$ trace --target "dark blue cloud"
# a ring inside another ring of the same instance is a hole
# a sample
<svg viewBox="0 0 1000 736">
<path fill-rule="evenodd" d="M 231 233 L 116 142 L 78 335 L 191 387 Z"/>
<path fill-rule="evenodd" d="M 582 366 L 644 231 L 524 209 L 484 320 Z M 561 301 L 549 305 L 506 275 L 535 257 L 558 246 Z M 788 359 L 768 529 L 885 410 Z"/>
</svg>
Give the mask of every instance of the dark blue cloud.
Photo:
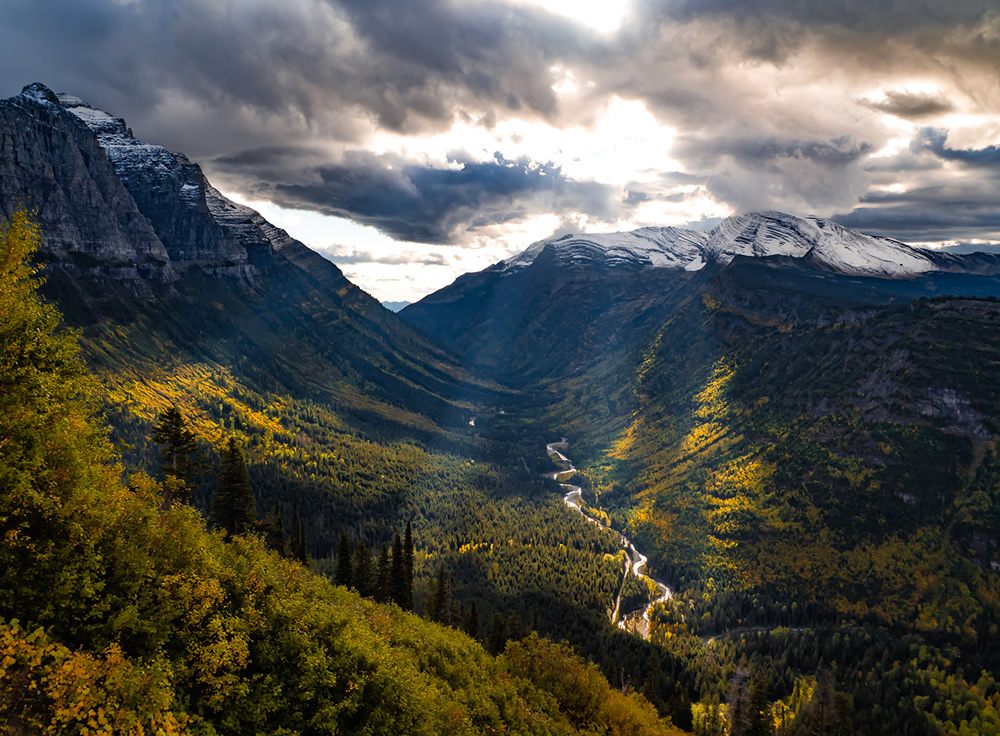
<svg viewBox="0 0 1000 736">
<path fill-rule="evenodd" d="M 911 143 L 911 150 L 915 152 L 929 151 L 942 160 L 959 162 L 970 167 L 978 167 L 997 168 L 1000 174 L 1000 146 L 993 145 L 980 149 L 954 149 L 947 146 L 948 130 L 933 128 L 924 128 L 916 140 Z"/>
<path fill-rule="evenodd" d="M 854 163 L 871 152 L 874 148 L 871 144 L 846 136 L 824 141 L 781 139 L 772 137 L 725 139 L 684 136 L 679 139 L 672 152 L 677 157 L 692 164 L 696 169 L 714 166 L 722 156 L 730 156 L 746 167 L 759 167 L 783 159 L 795 159 L 804 160 L 830 168 L 842 167 Z"/>
<path fill-rule="evenodd" d="M 490 162 L 465 161 L 454 168 L 439 168 L 417 165 L 395 157 L 353 151 L 340 163 L 321 166 L 314 170 L 315 180 L 308 183 L 279 183 L 264 193 L 281 206 L 311 209 L 373 226 L 400 240 L 429 243 L 455 243 L 469 230 L 523 218 L 536 213 L 556 211 L 581 211 L 596 217 L 612 218 L 622 204 L 614 188 L 594 182 L 581 182 L 567 178 L 558 166 L 522 159 L 510 161 L 498 153 Z M 244 163 L 240 157 L 216 161 L 221 167 Z"/>
</svg>

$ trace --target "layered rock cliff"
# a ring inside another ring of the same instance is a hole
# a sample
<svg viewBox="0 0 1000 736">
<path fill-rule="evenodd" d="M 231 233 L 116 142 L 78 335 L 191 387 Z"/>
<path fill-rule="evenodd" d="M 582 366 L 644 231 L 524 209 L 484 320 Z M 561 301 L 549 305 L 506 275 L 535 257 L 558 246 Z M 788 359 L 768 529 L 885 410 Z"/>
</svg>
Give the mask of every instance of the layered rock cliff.
<svg viewBox="0 0 1000 736">
<path fill-rule="evenodd" d="M 95 134 L 75 116 L 66 110 L 51 91 L 38 83 L 24 88 L 21 95 L 0 102 L 0 211 L 4 216 L 24 206 L 38 214 L 43 235 L 41 254 L 53 268 L 76 278 L 116 282 L 136 293 L 148 293 L 150 283 L 169 283 L 177 278 L 164 244 L 117 174 Z"/>
</svg>

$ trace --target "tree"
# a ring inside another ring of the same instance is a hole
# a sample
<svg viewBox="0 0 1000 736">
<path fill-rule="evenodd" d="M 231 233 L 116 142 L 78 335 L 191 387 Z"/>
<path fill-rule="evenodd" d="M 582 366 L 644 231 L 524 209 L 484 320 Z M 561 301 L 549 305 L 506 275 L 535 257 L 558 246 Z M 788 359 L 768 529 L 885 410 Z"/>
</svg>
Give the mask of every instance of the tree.
<svg viewBox="0 0 1000 736">
<path fill-rule="evenodd" d="M 351 548 L 346 531 L 341 534 L 338 550 L 335 577 L 335 583 L 340 586 L 349 587 L 353 586 L 353 578 Z"/>
<path fill-rule="evenodd" d="M 477 608 L 475 600 L 473 600 L 463 622 L 463 628 L 466 634 L 472 638 L 478 640 L 479 634 L 479 624 Z"/>
<path fill-rule="evenodd" d="M 264 535 L 265 542 L 269 548 L 283 555 L 285 554 L 285 540 L 282 516 L 276 502 L 273 511 L 265 517 L 262 521 L 258 523 L 258 528 Z"/>
<path fill-rule="evenodd" d="M 490 624 L 487 642 L 489 650 L 493 655 L 497 655 L 504 650 L 507 640 L 506 624 L 503 617 L 499 612 L 495 612 L 493 616 Z"/>
<path fill-rule="evenodd" d="M 159 418 L 153 429 L 153 440 L 162 446 L 160 451 L 162 463 L 161 470 L 164 474 L 163 495 L 163 509 L 168 510 L 174 502 L 190 504 L 194 488 L 194 478 L 204 467 L 198 455 L 198 445 L 195 436 L 187 426 L 187 422 L 175 406 L 171 406 Z"/>
<path fill-rule="evenodd" d="M 434 599 L 432 605 L 431 616 L 432 620 L 442 623 L 450 623 L 447 610 L 449 597 L 447 589 L 447 583 L 443 562 L 439 567 Z"/>
<path fill-rule="evenodd" d="M 307 562 L 307 555 L 304 523 L 300 515 L 298 503 L 297 492 L 293 491 L 292 504 L 292 526 L 290 534 L 290 555 L 304 564 Z"/>
<path fill-rule="evenodd" d="M 367 548 L 363 540 L 359 540 L 354 553 L 353 572 L 353 585 L 360 595 L 367 597 L 372 596 L 372 560 Z"/>
<path fill-rule="evenodd" d="M 236 438 L 231 436 L 228 440 L 223 456 L 221 472 L 211 511 L 212 525 L 225 531 L 231 536 L 243 533 L 252 528 L 256 519 L 256 510 L 245 459 L 243 452 Z"/>
<path fill-rule="evenodd" d="M 743 668 L 739 668 L 734 675 L 730 685 L 728 704 L 728 719 L 730 731 L 730 736 L 749 736 L 751 723 L 750 684 L 750 672 Z"/>
<path fill-rule="evenodd" d="M 390 599 L 405 610 L 412 610 L 412 594 L 407 584 L 406 563 L 402 540 L 398 532 L 394 536 L 390 574 Z"/>
<path fill-rule="evenodd" d="M 377 601 L 384 603 L 390 600 L 390 564 L 387 546 L 383 543 L 380 552 L 379 559 L 377 565 L 377 578 L 375 596 Z"/>
<path fill-rule="evenodd" d="M 406 589 L 404 593 L 404 600 L 406 604 L 402 606 L 406 610 L 412 610 L 413 606 L 413 584 L 414 562 L 414 547 L 412 535 L 411 523 L 409 519 L 406 525 L 404 541 L 404 552 L 406 567 L 406 578 L 405 576 Z"/>
</svg>

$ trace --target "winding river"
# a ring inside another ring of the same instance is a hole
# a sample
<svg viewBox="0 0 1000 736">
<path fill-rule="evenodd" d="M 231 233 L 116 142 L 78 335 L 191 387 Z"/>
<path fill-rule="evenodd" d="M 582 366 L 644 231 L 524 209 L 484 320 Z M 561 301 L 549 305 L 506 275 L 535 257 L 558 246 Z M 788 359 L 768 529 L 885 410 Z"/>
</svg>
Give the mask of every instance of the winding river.
<svg viewBox="0 0 1000 736">
<path fill-rule="evenodd" d="M 629 565 L 624 574 L 610 620 L 624 630 L 633 631 L 645 639 L 649 639 L 650 612 L 656 603 L 670 599 L 672 595 L 670 588 L 662 582 L 644 573 L 648 558 L 637 550 L 627 537 L 598 520 L 586 515 L 582 508 L 582 487 L 562 482 L 572 476 L 577 471 L 572 462 L 559 448 L 568 449 L 568 442 L 565 438 L 561 441 L 545 445 L 547 453 L 553 459 L 567 464 L 569 469 L 549 474 L 548 477 L 558 481 L 563 488 L 568 490 L 564 497 L 564 503 L 582 514 L 588 521 L 609 530 L 618 537 L 628 556 Z M 629 574 L 651 581 L 659 589 L 660 595 L 648 605 L 624 614 L 620 612 L 622 592 Z"/>
</svg>

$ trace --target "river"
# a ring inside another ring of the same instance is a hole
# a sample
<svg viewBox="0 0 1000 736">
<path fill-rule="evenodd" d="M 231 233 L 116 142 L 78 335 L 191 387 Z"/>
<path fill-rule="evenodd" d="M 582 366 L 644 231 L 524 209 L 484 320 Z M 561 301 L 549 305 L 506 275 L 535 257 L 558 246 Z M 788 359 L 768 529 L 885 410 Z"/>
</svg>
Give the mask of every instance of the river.
<svg viewBox="0 0 1000 736">
<path fill-rule="evenodd" d="M 662 582 L 644 573 L 648 560 L 647 556 L 640 553 L 627 537 L 598 520 L 584 513 L 582 507 L 582 487 L 562 482 L 572 476 L 577 471 L 572 462 L 559 448 L 568 449 L 569 442 L 565 439 L 545 445 L 547 453 L 552 459 L 568 464 L 568 470 L 552 473 L 547 476 L 559 482 L 561 486 L 569 491 L 564 495 L 564 503 L 584 515 L 587 520 L 610 531 L 617 536 L 629 559 L 629 565 L 625 570 L 610 620 L 624 630 L 633 631 L 645 639 L 649 639 L 650 612 L 656 603 L 670 599 L 672 595 L 670 588 Z M 660 595 L 647 605 L 622 615 L 620 611 L 622 591 L 630 574 L 651 581 L 659 589 Z"/>
</svg>

